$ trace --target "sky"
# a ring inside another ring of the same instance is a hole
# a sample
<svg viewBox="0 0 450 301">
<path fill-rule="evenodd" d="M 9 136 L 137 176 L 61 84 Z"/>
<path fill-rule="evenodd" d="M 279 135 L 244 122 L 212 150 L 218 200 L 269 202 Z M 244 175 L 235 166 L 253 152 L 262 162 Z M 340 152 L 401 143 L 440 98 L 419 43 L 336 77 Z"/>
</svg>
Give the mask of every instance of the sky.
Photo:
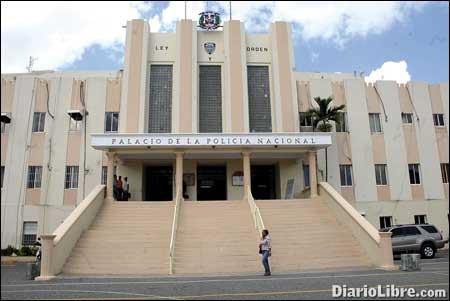
<svg viewBox="0 0 450 301">
<path fill-rule="evenodd" d="M 278 21 L 291 21 L 296 68 L 299 72 L 362 72 L 368 82 L 383 79 L 404 83 L 410 81 L 423 81 L 432 83 L 449 82 L 449 2 L 391 2 L 387 1 L 377 2 L 362 1 L 358 2 L 280 1 L 273 2 L 265 1 L 246 2 L 232 1 L 232 18 L 243 21 L 248 33 L 267 33 L 271 22 Z M 105 2 L 19 2 L 1 1 L 1 73 L 25 72 L 31 55 L 35 59 L 32 70 L 86 71 L 115 70 L 123 68 L 125 26 L 127 20 L 141 18 L 149 22 L 151 32 L 173 32 L 177 20 L 184 18 L 185 1 Z M 224 21 L 229 20 L 229 1 L 187 1 L 187 18 L 198 21 L 198 13 L 209 9 L 220 13 Z"/>
</svg>

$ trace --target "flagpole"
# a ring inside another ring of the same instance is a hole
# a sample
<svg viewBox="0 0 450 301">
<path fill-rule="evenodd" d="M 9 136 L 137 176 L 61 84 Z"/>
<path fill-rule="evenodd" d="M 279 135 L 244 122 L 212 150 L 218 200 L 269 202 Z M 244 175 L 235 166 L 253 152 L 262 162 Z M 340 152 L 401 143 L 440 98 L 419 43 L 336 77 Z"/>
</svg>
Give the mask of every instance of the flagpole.
<svg viewBox="0 0 450 301">
<path fill-rule="evenodd" d="M 185 1 L 185 21 L 187 18 L 187 1 Z"/>
<path fill-rule="evenodd" d="M 232 12 L 231 5 L 231 1 L 229 1 L 229 6 L 230 16 L 230 20 L 232 20 Z"/>
</svg>

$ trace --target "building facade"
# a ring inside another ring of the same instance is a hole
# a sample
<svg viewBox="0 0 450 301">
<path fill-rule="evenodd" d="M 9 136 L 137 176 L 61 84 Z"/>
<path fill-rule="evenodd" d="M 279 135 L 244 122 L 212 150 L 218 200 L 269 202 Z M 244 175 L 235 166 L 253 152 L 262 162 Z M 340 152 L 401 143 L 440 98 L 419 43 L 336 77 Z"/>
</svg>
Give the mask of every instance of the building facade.
<svg viewBox="0 0 450 301">
<path fill-rule="evenodd" d="M 448 182 L 449 172 L 448 83 L 436 84 L 413 82 L 403 85 L 390 81 L 379 81 L 371 85 L 355 75 L 296 72 L 290 25 L 284 22 L 272 23 L 268 34 L 247 34 L 241 21 L 227 21 L 221 31 L 201 31 L 193 20 L 180 20 L 174 33 L 153 33 L 144 19 L 127 22 L 124 69 L 116 72 L 60 72 L 46 71 L 23 74 L 2 74 L 1 91 L 2 130 L 1 139 L 1 172 L 2 180 L 1 207 L 1 245 L 23 245 L 34 241 L 37 235 L 54 231 L 95 186 L 112 182 L 112 173 L 129 178 L 131 201 L 171 201 L 177 192 L 176 158 L 182 160 L 183 197 L 187 201 L 243 199 L 245 192 L 243 161 L 250 160 L 251 192 L 255 199 L 307 198 L 316 194 L 316 181 L 327 181 L 371 223 L 377 228 L 398 224 L 428 222 L 436 225 L 448 239 Z M 315 105 L 313 97 L 331 97 L 334 105 L 346 104 L 340 124 L 334 124 L 331 133 L 323 134 L 314 132 L 306 112 Z"/>
</svg>

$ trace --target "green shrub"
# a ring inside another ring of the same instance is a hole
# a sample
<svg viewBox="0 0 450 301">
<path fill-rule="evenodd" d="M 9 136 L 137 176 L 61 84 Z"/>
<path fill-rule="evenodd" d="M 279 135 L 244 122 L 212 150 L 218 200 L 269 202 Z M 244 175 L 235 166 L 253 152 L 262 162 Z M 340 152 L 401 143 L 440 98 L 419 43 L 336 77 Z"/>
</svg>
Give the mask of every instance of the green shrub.
<svg viewBox="0 0 450 301">
<path fill-rule="evenodd" d="M 31 246 L 23 246 L 19 251 L 17 255 L 20 256 L 35 256 L 38 249 L 37 247 Z"/>
<path fill-rule="evenodd" d="M 1 256 L 11 256 L 14 252 L 17 256 L 18 255 L 19 251 L 19 250 L 15 248 L 10 245 L 7 245 L 9 246 L 5 249 L 1 249 Z"/>
</svg>

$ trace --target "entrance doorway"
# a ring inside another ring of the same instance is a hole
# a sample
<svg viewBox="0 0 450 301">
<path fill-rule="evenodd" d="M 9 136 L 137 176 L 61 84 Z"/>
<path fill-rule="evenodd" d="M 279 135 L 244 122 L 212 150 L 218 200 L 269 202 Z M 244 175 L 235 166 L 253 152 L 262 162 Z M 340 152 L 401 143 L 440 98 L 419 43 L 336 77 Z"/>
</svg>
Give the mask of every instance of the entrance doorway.
<svg viewBox="0 0 450 301">
<path fill-rule="evenodd" d="M 150 201 L 171 201 L 173 198 L 173 189 L 172 185 L 173 171 L 173 166 L 146 166 L 145 171 L 146 179 L 144 183 L 146 195 L 145 196 L 145 200 Z"/>
<path fill-rule="evenodd" d="M 226 178 L 226 166 L 197 166 L 197 200 L 226 200 L 227 198 L 226 191 L 227 187 Z"/>
<path fill-rule="evenodd" d="M 258 199 L 262 200 L 267 199 L 275 199 L 276 192 L 275 189 L 275 171 L 276 173 L 275 165 L 251 165 L 251 189 L 254 199 Z"/>
</svg>

